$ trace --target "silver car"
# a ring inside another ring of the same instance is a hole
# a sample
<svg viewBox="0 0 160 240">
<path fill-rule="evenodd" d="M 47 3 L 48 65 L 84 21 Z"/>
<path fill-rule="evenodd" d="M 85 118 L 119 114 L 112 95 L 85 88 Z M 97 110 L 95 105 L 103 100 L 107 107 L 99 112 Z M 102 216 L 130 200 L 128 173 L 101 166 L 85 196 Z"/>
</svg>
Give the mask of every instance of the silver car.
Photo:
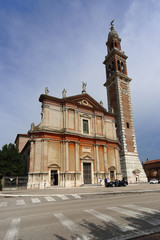
<svg viewBox="0 0 160 240">
<path fill-rule="evenodd" d="M 151 179 L 150 182 L 150 184 L 158 184 L 158 180 L 156 179 Z"/>
</svg>

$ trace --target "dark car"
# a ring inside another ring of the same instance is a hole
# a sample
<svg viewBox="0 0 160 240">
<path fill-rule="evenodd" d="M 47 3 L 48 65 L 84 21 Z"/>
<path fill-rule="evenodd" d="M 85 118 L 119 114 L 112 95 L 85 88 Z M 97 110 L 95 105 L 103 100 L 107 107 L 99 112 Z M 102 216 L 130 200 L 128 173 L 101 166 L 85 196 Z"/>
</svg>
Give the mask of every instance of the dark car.
<svg viewBox="0 0 160 240">
<path fill-rule="evenodd" d="M 108 182 L 104 185 L 107 187 L 119 187 L 128 185 L 128 182 L 127 181 L 123 179 L 124 180 L 117 180 L 117 179 L 114 181 Z"/>
</svg>

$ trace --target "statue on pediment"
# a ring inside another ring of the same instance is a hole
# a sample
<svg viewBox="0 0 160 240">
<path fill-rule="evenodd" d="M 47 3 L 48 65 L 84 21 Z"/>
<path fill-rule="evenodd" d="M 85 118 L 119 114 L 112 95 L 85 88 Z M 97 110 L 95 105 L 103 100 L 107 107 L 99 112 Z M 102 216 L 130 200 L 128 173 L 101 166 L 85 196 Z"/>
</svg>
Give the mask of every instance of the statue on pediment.
<svg viewBox="0 0 160 240">
<path fill-rule="evenodd" d="M 87 83 L 83 82 L 82 83 L 82 93 L 86 93 L 86 87 Z"/>
<path fill-rule="evenodd" d="M 66 97 L 67 90 L 65 89 L 63 89 L 62 94 L 63 98 L 67 98 Z"/>
</svg>

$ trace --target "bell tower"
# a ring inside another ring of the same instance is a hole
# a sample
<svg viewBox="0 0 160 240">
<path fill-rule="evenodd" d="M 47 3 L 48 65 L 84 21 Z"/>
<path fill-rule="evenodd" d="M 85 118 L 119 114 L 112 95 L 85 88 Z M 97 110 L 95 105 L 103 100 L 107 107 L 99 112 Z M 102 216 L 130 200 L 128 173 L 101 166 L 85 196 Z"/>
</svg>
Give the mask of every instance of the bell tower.
<svg viewBox="0 0 160 240">
<path fill-rule="evenodd" d="M 131 78 L 128 77 L 127 72 L 127 68 L 126 61 L 127 57 L 124 51 L 121 50 L 121 40 L 118 35 L 113 25 L 114 19 L 111 23 L 110 31 L 108 35 L 108 39 L 106 43 L 107 49 L 107 55 L 103 63 L 104 63 L 106 70 L 106 81 L 104 85 L 107 89 L 108 103 L 108 111 L 115 114 L 117 131 L 117 135 L 119 139 L 121 146 L 120 153 L 120 157 L 122 176 L 127 179 L 129 183 L 142 182 L 147 182 L 147 179 L 140 161 L 138 156 L 136 142 L 134 124 L 133 119 L 131 99 L 130 92 L 130 84 Z"/>
</svg>

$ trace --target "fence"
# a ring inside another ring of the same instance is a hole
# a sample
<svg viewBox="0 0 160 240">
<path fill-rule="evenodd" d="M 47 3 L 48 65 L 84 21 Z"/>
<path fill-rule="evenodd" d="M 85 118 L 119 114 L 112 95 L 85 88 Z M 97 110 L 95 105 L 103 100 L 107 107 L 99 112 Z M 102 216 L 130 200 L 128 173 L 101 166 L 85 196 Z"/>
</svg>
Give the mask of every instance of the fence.
<svg viewBox="0 0 160 240">
<path fill-rule="evenodd" d="M 24 176 L 20 177 L 3 177 L 2 180 L 2 187 L 5 188 L 19 188 L 17 189 L 22 188 L 27 188 L 28 177 Z"/>
</svg>

